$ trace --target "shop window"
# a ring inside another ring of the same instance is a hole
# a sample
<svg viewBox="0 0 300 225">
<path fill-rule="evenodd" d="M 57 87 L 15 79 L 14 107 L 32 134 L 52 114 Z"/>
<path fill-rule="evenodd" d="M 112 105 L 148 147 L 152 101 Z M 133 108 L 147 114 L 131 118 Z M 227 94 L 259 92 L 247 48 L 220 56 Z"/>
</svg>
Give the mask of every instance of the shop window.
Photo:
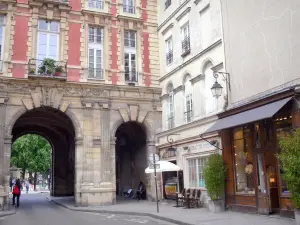
<svg viewBox="0 0 300 225">
<path fill-rule="evenodd" d="M 234 129 L 233 137 L 234 139 L 233 143 L 234 143 L 233 150 L 234 148 L 234 156 L 236 183 L 236 193 L 247 194 L 255 194 L 254 183 L 254 171 L 252 151 L 252 145 L 251 130 L 245 127 L 241 128 Z"/>
<path fill-rule="evenodd" d="M 194 158 L 186 160 L 188 161 L 189 182 L 189 186 L 190 188 L 205 187 L 205 183 L 203 177 L 203 168 L 204 168 L 207 161 L 207 157 L 201 157 L 197 158 Z"/>
</svg>

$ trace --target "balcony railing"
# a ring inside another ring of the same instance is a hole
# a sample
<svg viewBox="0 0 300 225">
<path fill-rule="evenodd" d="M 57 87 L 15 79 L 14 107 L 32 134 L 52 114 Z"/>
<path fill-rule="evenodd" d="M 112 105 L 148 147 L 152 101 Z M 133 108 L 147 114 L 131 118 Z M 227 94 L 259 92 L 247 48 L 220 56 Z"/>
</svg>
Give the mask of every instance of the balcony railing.
<svg viewBox="0 0 300 225">
<path fill-rule="evenodd" d="M 37 77 L 46 77 L 67 78 L 67 75 L 66 62 L 56 61 L 52 59 L 47 58 L 43 60 L 34 59 L 30 59 L 28 63 L 28 76 Z"/>
<path fill-rule="evenodd" d="M 172 116 L 173 117 L 169 117 L 168 120 L 168 129 L 170 129 L 174 128 L 174 117 Z"/>
<path fill-rule="evenodd" d="M 88 78 L 91 79 L 104 79 L 104 72 L 102 68 L 89 68 L 88 71 Z"/>
<path fill-rule="evenodd" d="M 188 111 L 184 113 L 185 115 L 185 121 L 188 123 L 192 121 L 192 110 Z"/>
<path fill-rule="evenodd" d="M 190 40 L 189 36 L 186 36 L 182 42 L 182 56 L 184 56 L 190 53 Z"/>
<path fill-rule="evenodd" d="M 48 3 L 61 4 L 65 5 L 69 5 L 70 3 L 70 1 L 68 0 L 34 0 L 36 1 Z"/>
<path fill-rule="evenodd" d="M 89 0 L 89 8 L 99 9 L 103 9 L 104 7 L 104 2 L 100 0 Z"/>
<path fill-rule="evenodd" d="M 123 12 L 133 14 L 135 14 L 135 6 L 129 5 L 123 5 Z"/>
<path fill-rule="evenodd" d="M 125 81 L 128 82 L 138 82 L 138 73 L 135 71 L 125 71 Z"/>
<path fill-rule="evenodd" d="M 171 0 L 166 0 L 165 3 L 165 9 L 167 9 L 171 4 Z"/>
<path fill-rule="evenodd" d="M 173 61 L 173 51 L 172 50 L 170 51 L 166 54 L 166 61 L 167 65 L 170 65 Z"/>
</svg>

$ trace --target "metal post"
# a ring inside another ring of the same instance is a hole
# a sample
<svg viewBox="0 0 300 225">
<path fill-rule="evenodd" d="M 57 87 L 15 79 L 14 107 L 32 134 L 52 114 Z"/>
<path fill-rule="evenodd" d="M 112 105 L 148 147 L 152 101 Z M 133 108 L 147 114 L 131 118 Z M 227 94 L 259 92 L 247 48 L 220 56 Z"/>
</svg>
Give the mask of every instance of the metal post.
<svg viewBox="0 0 300 225">
<path fill-rule="evenodd" d="M 153 154 L 153 158 L 154 168 L 155 184 L 156 195 L 157 209 L 157 213 L 159 213 L 159 205 L 158 198 L 157 183 L 156 169 L 156 165 L 155 154 Z"/>
</svg>

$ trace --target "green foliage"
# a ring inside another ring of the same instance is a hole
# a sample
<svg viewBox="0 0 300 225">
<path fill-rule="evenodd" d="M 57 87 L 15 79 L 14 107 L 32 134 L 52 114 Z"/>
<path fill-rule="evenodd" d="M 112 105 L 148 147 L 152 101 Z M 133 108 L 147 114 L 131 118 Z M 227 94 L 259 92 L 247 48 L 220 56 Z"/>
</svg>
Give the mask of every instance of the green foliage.
<svg viewBox="0 0 300 225">
<path fill-rule="evenodd" d="M 295 203 L 296 208 L 300 208 L 300 129 L 297 129 L 294 133 L 287 137 L 284 137 L 280 138 L 280 143 L 281 151 L 278 155 L 278 159 L 279 158 L 281 162 L 281 166 L 284 172 L 283 177 L 287 185 L 288 189 L 291 193 L 292 198 L 294 203 Z"/>
<path fill-rule="evenodd" d="M 30 172 L 39 172 L 44 173 L 48 171 L 51 165 L 51 147 L 48 141 L 41 136 L 37 135 L 28 134 L 21 137 L 17 139 L 14 143 L 12 147 L 12 151 L 11 162 L 14 167 L 20 168 L 24 171 L 28 170 Z"/>
<path fill-rule="evenodd" d="M 216 200 L 220 199 L 221 195 L 223 194 L 225 183 L 225 168 L 223 162 L 222 156 L 218 154 L 213 154 L 209 156 L 208 161 L 203 171 L 203 174 L 207 190 L 212 200 Z"/>
<path fill-rule="evenodd" d="M 56 61 L 52 59 L 48 58 L 45 58 L 42 63 L 40 67 L 39 68 L 38 72 L 41 74 L 45 74 L 43 73 L 49 74 L 53 74 L 55 71 L 56 65 Z"/>
</svg>

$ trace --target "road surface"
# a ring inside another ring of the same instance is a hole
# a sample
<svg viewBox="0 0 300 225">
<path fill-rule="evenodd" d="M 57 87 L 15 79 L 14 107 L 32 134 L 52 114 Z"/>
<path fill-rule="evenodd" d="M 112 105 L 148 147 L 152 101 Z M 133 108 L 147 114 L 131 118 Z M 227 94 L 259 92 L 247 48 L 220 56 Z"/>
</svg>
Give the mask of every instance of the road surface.
<svg viewBox="0 0 300 225">
<path fill-rule="evenodd" d="M 46 194 L 25 194 L 21 196 L 20 203 L 20 207 L 16 209 L 16 214 L 9 216 L 0 218 L 0 224 L 7 225 L 75 225 L 124 225 L 137 225 L 141 224 L 148 225 L 172 225 L 169 223 L 155 220 L 150 218 L 126 215 L 114 214 L 105 214 L 95 213 L 81 212 L 71 211 L 67 209 L 61 207 L 51 202 L 46 199 Z"/>
</svg>

